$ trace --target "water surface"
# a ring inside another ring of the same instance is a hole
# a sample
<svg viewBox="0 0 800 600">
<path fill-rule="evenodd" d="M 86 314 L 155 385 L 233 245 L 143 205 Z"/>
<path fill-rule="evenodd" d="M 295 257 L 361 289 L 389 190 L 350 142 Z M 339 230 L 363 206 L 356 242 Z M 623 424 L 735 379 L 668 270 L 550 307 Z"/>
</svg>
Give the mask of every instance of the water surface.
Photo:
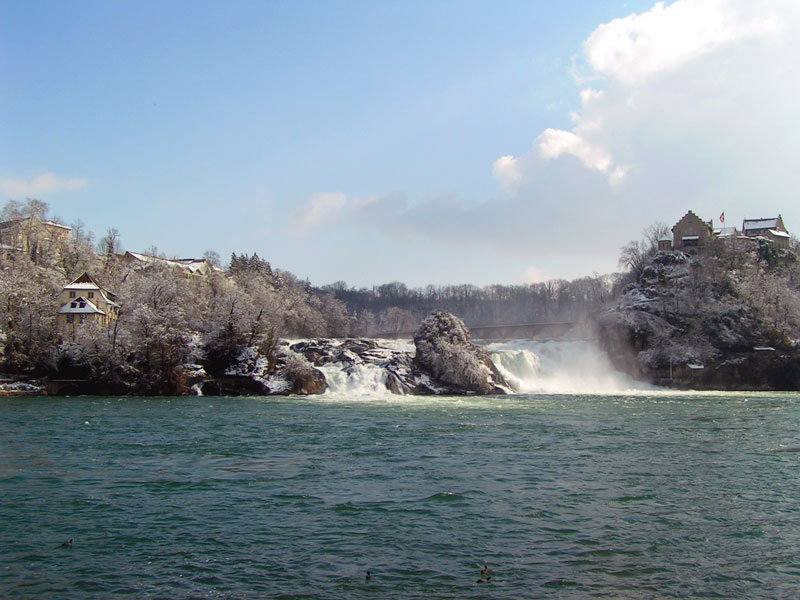
<svg viewBox="0 0 800 600">
<path fill-rule="evenodd" d="M 0 400 L 0 596 L 72 598 L 545 598 L 790 598 L 800 589 L 800 399 L 797 394 L 649 394 L 633 396 L 552 395 L 475 398 L 156 398 L 13 398 Z M 488 563 L 493 582 L 478 585 L 482 564 Z M 59 546 L 72 537 L 72 548 Z"/>
</svg>

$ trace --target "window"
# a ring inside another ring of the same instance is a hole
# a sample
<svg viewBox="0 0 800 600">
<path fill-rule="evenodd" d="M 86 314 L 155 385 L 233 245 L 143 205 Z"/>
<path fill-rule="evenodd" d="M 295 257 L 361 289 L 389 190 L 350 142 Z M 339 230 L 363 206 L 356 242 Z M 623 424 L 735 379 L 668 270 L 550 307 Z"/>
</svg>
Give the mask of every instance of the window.
<svg viewBox="0 0 800 600">
<path fill-rule="evenodd" d="M 86 307 L 86 303 L 84 302 L 80 302 L 79 305 L 80 308 L 84 308 Z"/>
<path fill-rule="evenodd" d="M 69 294 L 69 298 L 75 298 L 76 296 L 76 292 L 74 291 L 70 291 Z"/>
<path fill-rule="evenodd" d="M 77 302 L 73 302 L 70 304 L 71 308 L 77 308 Z"/>
<path fill-rule="evenodd" d="M 74 315 L 72 314 L 67 314 L 66 317 L 66 322 L 69 323 L 73 323 L 74 321 Z"/>
<path fill-rule="evenodd" d="M 79 321 L 80 323 L 84 323 L 85 317 L 86 316 L 82 314 L 80 315 L 79 316 Z"/>
<path fill-rule="evenodd" d="M 94 293 L 93 291 L 89 291 L 88 294 L 88 298 L 90 299 L 94 298 Z"/>
</svg>

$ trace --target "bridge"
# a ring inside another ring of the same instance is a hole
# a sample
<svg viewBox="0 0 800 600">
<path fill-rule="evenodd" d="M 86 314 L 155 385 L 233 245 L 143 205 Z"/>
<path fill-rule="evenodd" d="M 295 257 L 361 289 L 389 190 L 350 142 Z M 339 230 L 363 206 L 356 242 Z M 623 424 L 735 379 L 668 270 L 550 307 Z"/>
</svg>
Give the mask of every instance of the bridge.
<svg viewBox="0 0 800 600">
<path fill-rule="evenodd" d="M 562 339 L 571 333 L 577 333 L 577 339 L 585 339 L 590 336 L 584 322 L 576 321 L 566 321 L 562 322 L 547 322 L 484 326 L 468 326 L 473 339 L 488 340 L 529 339 L 544 340 Z M 376 338 L 397 339 L 413 338 L 415 331 L 404 331 L 400 332 L 388 332 L 378 333 L 372 336 Z"/>
</svg>

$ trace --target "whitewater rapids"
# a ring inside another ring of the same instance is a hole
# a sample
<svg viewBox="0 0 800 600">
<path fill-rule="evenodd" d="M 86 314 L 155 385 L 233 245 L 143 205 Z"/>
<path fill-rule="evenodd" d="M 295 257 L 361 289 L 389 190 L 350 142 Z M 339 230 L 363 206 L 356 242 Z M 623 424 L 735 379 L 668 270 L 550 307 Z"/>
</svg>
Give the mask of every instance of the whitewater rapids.
<svg viewBox="0 0 800 600">
<path fill-rule="evenodd" d="M 622 394 L 652 389 L 648 385 L 634 380 L 628 376 L 615 370 L 606 355 L 592 341 L 559 341 L 514 340 L 502 342 L 483 342 L 475 340 L 487 349 L 493 362 L 510 385 L 509 393 L 516 394 Z M 344 366 L 339 364 L 328 364 L 318 368 L 324 373 L 329 387 L 326 393 L 331 396 L 382 396 L 398 398 L 386 388 L 387 372 L 377 364 L 360 364 Z M 415 354 L 413 342 L 409 340 L 376 340 L 383 348 Z"/>
</svg>

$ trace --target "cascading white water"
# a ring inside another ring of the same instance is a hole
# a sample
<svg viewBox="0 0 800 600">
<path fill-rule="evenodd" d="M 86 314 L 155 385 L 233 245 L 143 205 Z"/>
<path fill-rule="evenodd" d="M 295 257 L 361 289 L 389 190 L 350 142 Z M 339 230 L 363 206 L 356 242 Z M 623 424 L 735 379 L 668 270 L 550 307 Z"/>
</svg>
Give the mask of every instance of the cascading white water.
<svg viewBox="0 0 800 600">
<path fill-rule="evenodd" d="M 606 355 L 591 341 L 551 341 L 513 340 L 485 344 L 494 364 L 503 375 L 516 393 L 561 393 L 576 394 L 599 393 L 618 393 L 648 389 L 647 385 L 636 381 L 614 369 Z"/>
<path fill-rule="evenodd" d="M 378 365 L 366 362 L 351 364 L 334 363 L 318 367 L 325 375 L 328 386 L 327 394 L 337 396 L 395 396 L 386 388 L 387 373 L 385 369 Z M 404 339 L 396 340 L 380 339 L 375 341 L 383 348 L 396 352 L 404 352 L 413 355 L 415 351 L 413 341 Z M 352 359 L 358 359 L 355 355 L 351 354 Z"/>
<path fill-rule="evenodd" d="M 365 396 L 391 395 L 385 384 L 386 380 L 386 370 L 379 366 L 370 364 L 361 364 L 349 366 L 346 370 L 339 364 L 330 364 L 318 368 L 322 371 L 326 378 L 328 389 L 327 393 L 332 395 Z"/>
<path fill-rule="evenodd" d="M 552 394 L 616 394 L 648 390 L 650 386 L 636 381 L 614 369 L 607 357 L 594 343 L 587 341 L 552 341 L 512 340 L 511 341 L 482 343 L 489 352 L 493 362 L 511 386 L 511 392 L 521 394 L 537 393 Z M 332 363 L 318 368 L 324 373 L 329 387 L 327 394 L 334 396 L 380 396 L 395 397 L 386 388 L 387 372 L 381 365 L 367 362 L 356 362 L 352 364 Z M 414 344 L 409 340 L 376 340 L 381 347 L 397 352 L 414 353 Z"/>
</svg>

